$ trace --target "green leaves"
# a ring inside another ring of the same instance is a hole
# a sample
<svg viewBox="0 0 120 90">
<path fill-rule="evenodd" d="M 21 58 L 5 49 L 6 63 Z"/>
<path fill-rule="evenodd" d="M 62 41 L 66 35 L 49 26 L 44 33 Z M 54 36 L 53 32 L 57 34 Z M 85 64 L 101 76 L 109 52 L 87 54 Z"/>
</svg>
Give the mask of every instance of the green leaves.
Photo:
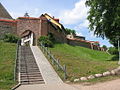
<svg viewBox="0 0 120 90">
<path fill-rule="evenodd" d="M 41 43 L 46 47 L 53 47 L 53 43 L 48 36 L 41 36 L 38 40 L 39 43 Z"/>
<path fill-rule="evenodd" d="M 17 36 L 13 34 L 7 33 L 9 34 L 5 34 L 4 39 L 5 42 L 17 43 L 17 42 L 20 38 Z"/>
<path fill-rule="evenodd" d="M 66 29 L 66 34 L 72 34 L 70 33 L 75 34 L 76 34 L 75 30 L 70 29 L 66 28 L 65 31 Z"/>
<path fill-rule="evenodd" d="M 110 40 L 110 41 L 115 43 L 117 41 L 113 41 L 113 38 L 117 37 L 115 36 L 120 36 L 120 0 L 87 0 L 86 2 L 86 6 L 89 6 L 90 8 L 89 12 L 87 13 L 89 14 L 87 18 L 88 19 L 90 23 L 89 28 L 92 31 L 94 31 L 94 33 L 96 36 L 104 38 L 105 37 Z"/>
</svg>

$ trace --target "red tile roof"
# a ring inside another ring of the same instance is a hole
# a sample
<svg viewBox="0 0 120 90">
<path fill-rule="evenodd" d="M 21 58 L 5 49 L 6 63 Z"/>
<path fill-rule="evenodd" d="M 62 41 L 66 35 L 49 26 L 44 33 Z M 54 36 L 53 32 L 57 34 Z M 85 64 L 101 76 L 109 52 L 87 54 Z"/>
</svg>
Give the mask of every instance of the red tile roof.
<svg viewBox="0 0 120 90">
<path fill-rule="evenodd" d="M 29 17 L 18 17 L 18 19 L 30 19 L 35 20 L 39 20 L 41 18 Z"/>
<path fill-rule="evenodd" d="M 72 38 L 66 38 L 70 40 L 83 42 L 90 43 L 100 43 L 97 41 L 91 41 L 83 40 L 75 38 L 71 39 Z"/>
<path fill-rule="evenodd" d="M 16 22 L 16 20 L 10 20 L 4 19 L 0 19 L 0 21 L 7 22 Z"/>
</svg>

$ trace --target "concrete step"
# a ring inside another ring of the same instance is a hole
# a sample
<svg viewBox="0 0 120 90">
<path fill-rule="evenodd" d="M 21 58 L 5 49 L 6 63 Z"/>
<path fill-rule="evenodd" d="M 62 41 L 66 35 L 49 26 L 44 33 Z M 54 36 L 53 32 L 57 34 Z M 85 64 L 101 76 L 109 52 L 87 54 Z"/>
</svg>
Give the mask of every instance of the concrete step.
<svg viewBox="0 0 120 90">
<path fill-rule="evenodd" d="M 44 82 L 44 81 L 41 74 L 39 69 L 36 63 L 35 59 L 31 50 L 30 47 L 25 46 L 21 46 L 21 53 L 20 66 L 21 66 L 20 69 L 20 78 L 21 84 L 25 85 L 26 84 L 38 84 L 36 83 L 43 84 Z"/>
<path fill-rule="evenodd" d="M 40 74 L 34 74 L 36 75 L 32 74 L 34 75 L 30 74 L 32 75 L 25 74 L 21 74 L 21 77 L 28 77 L 26 76 L 33 77 L 42 77 L 42 75 Z"/>
<path fill-rule="evenodd" d="M 38 82 L 22 82 L 21 85 L 25 85 L 32 84 L 45 84 L 44 81 L 40 81 Z"/>
</svg>

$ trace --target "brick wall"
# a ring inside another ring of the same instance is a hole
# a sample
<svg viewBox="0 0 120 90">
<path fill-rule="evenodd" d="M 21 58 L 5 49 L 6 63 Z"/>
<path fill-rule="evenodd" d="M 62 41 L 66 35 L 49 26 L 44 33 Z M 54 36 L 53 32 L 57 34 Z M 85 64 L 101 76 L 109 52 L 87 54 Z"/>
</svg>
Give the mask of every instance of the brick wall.
<svg viewBox="0 0 120 90">
<path fill-rule="evenodd" d="M 40 21 L 40 36 L 47 36 L 48 34 L 48 20 L 42 15 L 41 14 Z"/>
<path fill-rule="evenodd" d="M 16 34 L 16 22 L 12 22 L 4 21 L 0 21 L 0 39 L 3 39 L 4 35 L 8 33 Z"/>
<path fill-rule="evenodd" d="M 75 46 L 79 46 L 89 48 L 91 49 L 91 44 L 87 42 L 80 41 L 76 40 L 68 39 L 68 44 Z"/>
<path fill-rule="evenodd" d="M 33 32 L 34 34 L 34 38 L 35 42 L 34 40 L 35 44 L 37 44 L 37 40 L 39 37 L 41 33 L 40 32 L 40 19 L 38 18 L 28 18 L 30 19 L 26 18 L 18 18 L 17 21 L 17 35 L 21 37 L 23 33 L 27 30 L 29 30 Z"/>
<path fill-rule="evenodd" d="M 56 40 L 57 41 L 63 43 L 67 42 L 66 35 L 63 35 L 65 34 L 61 31 L 60 31 L 58 27 L 56 25 L 57 28 L 54 27 L 47 19 L 44 15 L 41 15 L 40 20 L 40 28 L 41 36 L 45 36 L 49 34 L 47 33 L 52 33 L 54 37 Z"/>
<path fill-rule="evenodd" d="M 57 29 L 55 29 L 50 23 L 48 27 L 48 32 L 53 34 L 54 37 L 56 41 L 63 43 L 67 43 L 66 35 L 64 35 L 64 34 L 61 30 Z"/>
</svg>

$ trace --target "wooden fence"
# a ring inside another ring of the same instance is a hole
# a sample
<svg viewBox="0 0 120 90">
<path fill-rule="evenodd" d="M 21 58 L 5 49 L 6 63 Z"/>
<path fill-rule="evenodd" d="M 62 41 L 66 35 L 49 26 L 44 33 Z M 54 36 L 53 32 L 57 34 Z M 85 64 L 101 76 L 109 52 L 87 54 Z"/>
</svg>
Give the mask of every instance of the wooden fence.
<svg viewBox="0 0 120 90">
<path fill-rule="evenodd" d="M 68 79 L 67 78 L 67 72 L 66 65 L 63 65 L 63 67 L 60 63 L 60 60 L 55 58 L 48 49 L 48 47 L 45 47 L 41 42 L 40 47 L 44 54 L 46 54 L 47 57 L 50 61 L 51 59 L 52 64 L 57 66 L 57 70 L 62 70 L 64 73 L 64 80 Z"/>
</svg>

